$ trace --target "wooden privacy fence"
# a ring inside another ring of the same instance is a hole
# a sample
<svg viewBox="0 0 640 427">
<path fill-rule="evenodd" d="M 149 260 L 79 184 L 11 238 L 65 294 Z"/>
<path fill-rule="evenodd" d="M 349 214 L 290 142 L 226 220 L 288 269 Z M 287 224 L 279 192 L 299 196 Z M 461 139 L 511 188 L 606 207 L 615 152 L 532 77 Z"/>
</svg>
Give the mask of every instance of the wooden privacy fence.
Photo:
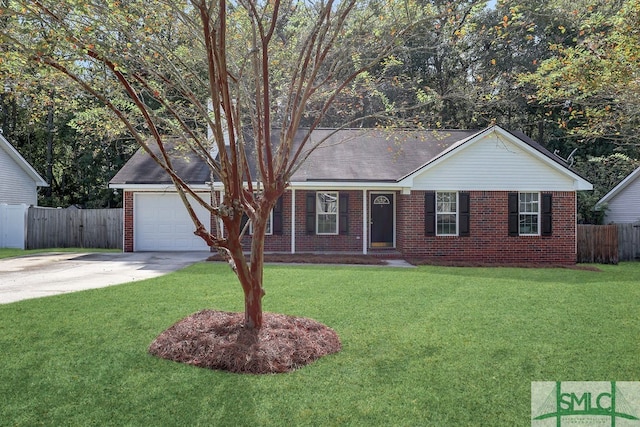
<svg viewBox="0 0 640 427">
<path fill-rule="evenodd" d="M 73 207 L 65 209 L 30 207 L 27 216 L 27 249 L 66 247 L 122 249 L 123 241 L 123 214 L 122 209 L 78 209 Z"/>
<path fill-rule="evenodd" d="M 628 261 L 640 259 L 640 225 L 634 224 L 615 224 L 611 225 L 578 225 L 577 234 L 577 262 L 582 263 L 595 263 L 616 264 L 620 261 Z"/>
<path fill-rule="evenodd" d="M 617 224 L 618 230 L 618 237 L 619 259 L 621 261 L 640 260 L 640 224 Z"/>
<path fill-rule="evenodd" d="M 618 233 L 616 225 L 579 225 L 577 231 L 578 263 L 595 263 L 618 264 Z"/>
</svg>

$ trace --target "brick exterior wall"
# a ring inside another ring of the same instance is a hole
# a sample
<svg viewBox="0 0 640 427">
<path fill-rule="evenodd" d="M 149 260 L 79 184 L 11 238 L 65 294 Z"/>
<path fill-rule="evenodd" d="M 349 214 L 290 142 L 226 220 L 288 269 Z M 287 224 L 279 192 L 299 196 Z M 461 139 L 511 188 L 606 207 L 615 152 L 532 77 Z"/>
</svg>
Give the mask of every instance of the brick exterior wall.
<svg viewBox="0 0 640 427">
<path fill-rule="evenodd" d="M 498 191 L 470 191 L 470 235 L 466 237 L 442 236 L 425 236 L 424 217 L 424 202 L 425 192 L 417 191 L 407 195 L 396 194 L 396 250 L 407 258 L 418 258 L 442 262 L 457 262 L 497 264 L 524 263 L 576 264 L 576 192 L 552 192 L 552 224 L 553 232 L 551 236 L 518 236 L 512 237 L 508 235 L 508 192 Z M 349 195 L 348 233 L 340 235 L 318 235 L 306 234 L 306 199 L 308 191 L 296 190 L 296 208 L 295 231 L 296 252 L 329 252 L 362 253 L 363 230 L 362 215 L 363 191 L 340 191 Z M 281 234 L 266 236 L 265 251 L 291 253 L 291 214 L 292 192 L 287 190 L 283 197 L 283 229 Z M 124 252 L 132 252 L 134 247 L 133 191 L 124 191 Z M 251 236 L 246 236 L 243 243 L 246 250 L 250 248 Z M 212 218 L 211 225 L 215 230 L 215 222 Z"/>
<path fill-rule="evenodd" d="M 124 227 L 124 233 L 123 252 L 133 252 L 134 248 L 134 232 L 133 197 L 134 193 L 130 191 L 125 190 L 123 196 Z"/>
<path fill-rule="evenodd" d="M 315 235 L 307 234 L 306 227 L 306 198 L 308 193 L 315 193 L 315 191 L 305 191 L 297 190 L 295 194 L 296 198 L 295 240 L 296 246 L 296 252 L 362 252 L 362 191 L 340 191 L 339 194 L 349 194 L 348 221 L 348 233 L 339 235 Z M 265 252 L 291 252 L 291 239 L 292 235 L 291 216 L 292 192 L 287 190 L 283 196 L 283 229 L 280 235 L 273 234 L 265 236 Z M 251 242 L 251 236 L 246 236 L 243 240 L 243 246 L 245 250 L 249 250 Z"/>
<path fill-rule="evenodd" d="M 493 264 L 530 263 L 575 264 L 576 260 L 576 198 L 574 192 L 552 192 L 552 227 L 553 231 L 551 236 L 518 236 L 512 237 L 508 235 L 508 192 L 492 191 L 471 191 L 470 196 L 470 235 L 466 237 L 442 236 L 425 236 L 424 227 L 424 192 L 413 192 L 409 195 L 398 195 L 397 248 L 405 257 L 423 258 L 441 262 L 475 262 Z"/>
<path fill-rule="evenodd" d="M 348 233 L 339 235 L 323 235 L 307 234 L 306 227 L 306 201 L 307 193 L 315 193 L 315 191 L 296 191 L 296 252 L 357 252 L 362 253 L 362 191 L 339 191 L 339 194 L 349 194 L 348 221 Z"/>
</svg>

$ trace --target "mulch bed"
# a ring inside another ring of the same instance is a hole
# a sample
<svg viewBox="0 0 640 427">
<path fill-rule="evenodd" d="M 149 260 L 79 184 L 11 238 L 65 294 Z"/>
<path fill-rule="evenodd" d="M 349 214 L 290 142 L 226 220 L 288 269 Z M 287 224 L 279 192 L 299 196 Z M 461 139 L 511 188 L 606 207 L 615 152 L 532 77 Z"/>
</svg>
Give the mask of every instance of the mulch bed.
<svg viewBox="0 0 640 427">
<path fill-rule="evenodd" d="M 159 335 L 149 347 L 149 353 L 158 357 L 200 367 L 237 373 L 263 374 L 289 372 L 313 362 L 322 356 L 339 352 L 341 345 L 338 335 L 330 328 L 311 319 L 272 313 L 263 313 L 263 327 L 257 331 L 243 327 L 244 313 L 236 313 L 208 310 L 203 310 L 181 320 Z"/>
</svg>

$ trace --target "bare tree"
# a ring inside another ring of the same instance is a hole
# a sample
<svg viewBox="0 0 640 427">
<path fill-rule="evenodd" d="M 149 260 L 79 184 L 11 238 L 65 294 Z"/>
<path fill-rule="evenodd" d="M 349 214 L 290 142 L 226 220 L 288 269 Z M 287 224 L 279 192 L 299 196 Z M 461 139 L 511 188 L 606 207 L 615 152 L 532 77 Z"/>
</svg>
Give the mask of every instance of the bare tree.
<svg viewBox="0 0 640 427">
<path fill-rule="evenodd" d="M 420 21 L 420 9 L 402 2 L 332 1 L 189 0 L 181 3 L 174 0 L 89 0 L 60 2 L 56 0 L 9 0 L 2 12 L 12 23 L 3 29 L 5 55 L 51 67 L 76 82 L 83 90 L 100 99 L 115 118 L 121 120 L 140 145 L 171 178 L 196 227 L 196 234 L 226 255 L 242 286 L 245 298 L 245 327 L 259 329 L 262 325 L 264 241 L 270 212 L 285 190 L 293 173 L 317 145 L 308 139 L 340 92 L 356 81 L 373 83 L 372 68 L 390 53 L 410 23 Z M 181 145 L 206 162 L 222 196 L 220 200 L 206 200 L 192 189 L 174 167 L 175 158 L 168 146 L 178 137 Z M 197 216 L 191 203 L 201 204 L 223 225 L 212 232 Z M 249 259 L 242 250 L 243 213 L 251 220 L 253 237 Z M 303 119 L 311 124 L 301 142 L 293 140 Z M 314 112 L 307 108 L 313 102 Z"/>
</svg>

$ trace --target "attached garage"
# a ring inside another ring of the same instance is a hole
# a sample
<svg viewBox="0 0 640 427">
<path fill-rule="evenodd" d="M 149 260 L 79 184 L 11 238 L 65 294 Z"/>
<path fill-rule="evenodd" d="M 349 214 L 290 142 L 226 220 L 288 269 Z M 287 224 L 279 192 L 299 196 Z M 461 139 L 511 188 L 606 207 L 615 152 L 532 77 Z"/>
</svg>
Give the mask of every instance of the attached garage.
<svg viewBox="0 0 640 427">
<path fill-rule="evenodd" d="M 204 240 L 194 234 L 195 227 L 180 198 L 176 193 L 167 192 L 159 193 L 134 193 L 134 251 L 208 251 L 209 249 Z M 209 213 L 205 208 L 194 202 L 192 205 L 199 219 L 209 228 L 210 226 Z M 207 199 L 209 195 L 203 193 L 203 198 Z"/>
</svg>

